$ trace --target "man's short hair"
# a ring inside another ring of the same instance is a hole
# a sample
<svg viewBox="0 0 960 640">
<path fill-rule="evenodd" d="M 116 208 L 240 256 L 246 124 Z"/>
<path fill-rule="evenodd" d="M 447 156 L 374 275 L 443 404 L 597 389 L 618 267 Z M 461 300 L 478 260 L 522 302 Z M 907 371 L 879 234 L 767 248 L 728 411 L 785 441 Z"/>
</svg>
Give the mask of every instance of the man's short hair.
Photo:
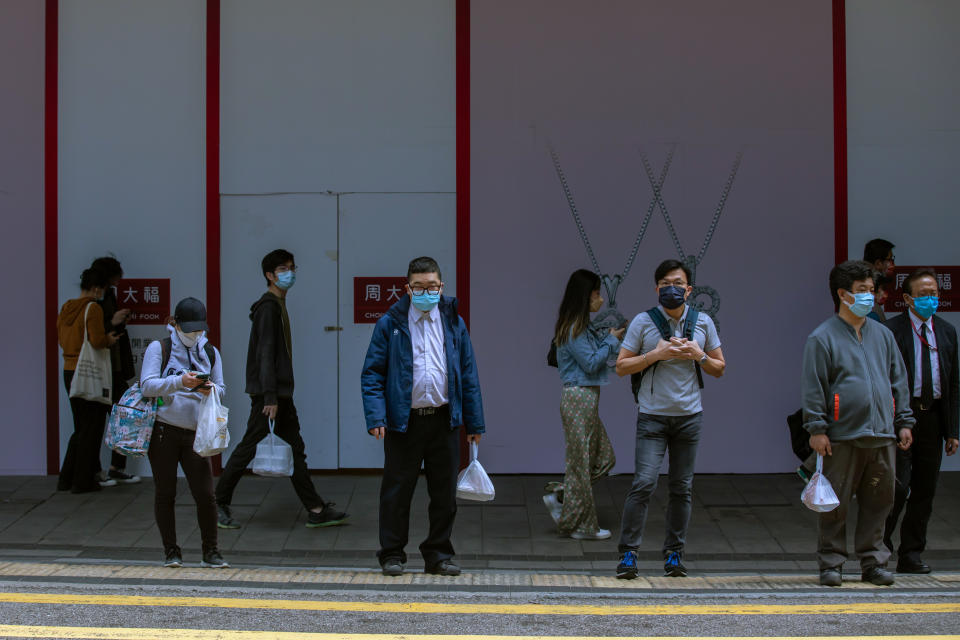
<svg viewBox="0 0 960 640">
<path fill-rule="evenodd" d="M 877 275 L 872 265 L 865 261 L 849 260 L 834 267 L 831 271 L 829 277 L 829 283 L 831 295 L 835 306 L 839 307 L 840 301 L 836 292 L 840 289 L 844 289 L 852 293 L 852 289 L 854 282 L 866 280 L 872 280 L 876 286 Z"/>
<path fill-rule="evenodd" d="M 442 275 L 438 264 L 432 257 L 423 256 L 411 260 L 408 266 L 407 277 L 409 282 L 413 274 L 432 273 L 436 273 L 442 282 Z"/>
<path fill-rule="evenodd" d="M 675 259 L 667 259 L 660 263 L 660 265 L 655 269 L 654 279 L 655 283 L 659 283 L 668 273 L 677 269 L 681 269 L 685 274 L 688 284 L 693 284 L 692 279 L 692 273 L 687 265 Z"/>
<path fill-rule="evenodd" d="M 276 249 L 267 254 L 262 260 L 262 272 L 269 286 L 270 282 L 266 277 L 266 273 L 273 273 L 278 267 L 294 261 L 294 255 L 285 249 Z"/>
<path fill-rule="evenodd" d="M 866 243 L 864 248 L 863 261 L 873 264 L 877 261 L 886 260 L 891 251 L 895 245 L 885 239 L 877 238 Z"/>
<path fill-rule="evenodd" d="M 936 272 L 931 268 L 927 267 L 923 267 L 917 269 L 907 276 L 903 283 L 903 292 L 913 297 L 914 295 L 912 287 L 913 283 L 923 277 L 929 276 L 939 283 Z"/>
<path fill-rule="evenodd" d="M 104 271 L 92 267 L 82 271 L 80 286 L 81 290 L 89 291 L 94 288 L 107 288 L 110 279 Z"/>
<path fill-rule="evenodd" d="M 106 274 L 107 278 L 122 277 L 124 273 L 121 264 L 118 259 L 112 256 L 104 256 L 95 259 L 91 265 L 91 268 L 98 269 Z"/>
</svg>

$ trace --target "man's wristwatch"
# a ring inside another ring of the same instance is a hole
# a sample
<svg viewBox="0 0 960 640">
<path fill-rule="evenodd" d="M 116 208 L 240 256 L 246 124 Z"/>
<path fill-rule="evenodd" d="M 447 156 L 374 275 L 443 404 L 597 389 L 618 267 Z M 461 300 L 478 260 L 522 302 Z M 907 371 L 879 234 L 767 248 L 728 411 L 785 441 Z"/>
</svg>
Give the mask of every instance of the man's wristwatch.
<svg viewBox="0 0 960 640">
<path fill-rule="evenodd" d="M 707 353 L 706 355 L 705 351 L 699 360 L 700 365 L 701 364 L 703 364 L 708 358 Z"/>
</svg>

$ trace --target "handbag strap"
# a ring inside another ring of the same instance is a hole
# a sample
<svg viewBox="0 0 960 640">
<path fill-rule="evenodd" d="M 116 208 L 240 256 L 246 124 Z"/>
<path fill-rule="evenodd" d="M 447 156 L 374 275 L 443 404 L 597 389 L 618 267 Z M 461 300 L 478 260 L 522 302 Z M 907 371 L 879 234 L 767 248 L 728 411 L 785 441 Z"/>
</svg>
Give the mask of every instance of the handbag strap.
<svg viewBox="0 0 960 640">
<path fill-rule="evenodd" d="M 472 462 L 478 459 L 478 443 L 474 442 L 469 442 L 469 454 L 471 463 Z"/>
<path fill-rule="evenodd" d="M 275 419 L 268 419 L 268 429 L 271 435 L 274 434 L 275 423 Z"/>
<path fill-rule="evenodd" d="M 84 336 L 83 341 L 88 343 L 87 320 L 90 306 L 97 303 L 95 301 L 91 301 L 85 307 L 83 324 Z"/>
<path fill-rule="evenodd" d="M 822 473 L 823 463 L 823 457 L 822 455 L 818 453 L 817 457 L 816 468 L 816 472 L 821 473 Z"/>
</svg>

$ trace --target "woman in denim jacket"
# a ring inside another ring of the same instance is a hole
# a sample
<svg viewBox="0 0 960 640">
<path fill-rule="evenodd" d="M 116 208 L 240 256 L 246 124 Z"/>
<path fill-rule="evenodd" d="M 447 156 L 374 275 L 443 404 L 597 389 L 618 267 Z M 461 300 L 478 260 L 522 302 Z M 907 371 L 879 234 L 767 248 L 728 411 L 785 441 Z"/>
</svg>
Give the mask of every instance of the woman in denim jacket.
<svg viewBox="0 0 960 640">
<path fill-rule="evenodd" d="M 610 531 L 599 527 L 591 484 L 608 474 L 615 464 L 615 456 L 607 434 L 598 413 L 600 387 L 607 384 L 608 361 L 616 357 L 625 328 L 598 331 L 590 326 L 590 313 L 598 311 L 603 303 L 600 291 L 601 281 L 597 274 L 581 268 L 570 276 L 560 308 L 554 338 L 557 348 L 558 368 L 562 379 L 561 412 L 566 448 L 566 464 L 564 484 L 551 483 L 543 500 L 558 526 L 560 533 L 579 540 L 598 540 L 610 538 Z"/>
</svg>

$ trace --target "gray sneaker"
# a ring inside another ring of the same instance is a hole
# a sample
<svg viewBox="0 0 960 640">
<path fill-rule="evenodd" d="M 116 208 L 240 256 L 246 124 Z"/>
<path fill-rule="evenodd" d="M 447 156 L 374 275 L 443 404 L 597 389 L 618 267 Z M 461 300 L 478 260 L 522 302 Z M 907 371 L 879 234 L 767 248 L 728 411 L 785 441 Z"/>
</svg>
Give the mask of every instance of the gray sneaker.
<svg viewBox="0 0 960 640">
<path fill-rule="evenodd" d="M 202 558 L 201 567 L 210 568 L 229 568 L 230 565 L 224 560 L 218 550 L 214 549 L 209 551 L 204 552 Z"/>
<path fill-rule="evenodd" d="M 232 517 L 231 509 L 229 505 L 223 505 L 217 504 L 218 517 L 217 526 L 222 529 L 236 529 L 240 528 L 240 524 Z"/>
</svg>

